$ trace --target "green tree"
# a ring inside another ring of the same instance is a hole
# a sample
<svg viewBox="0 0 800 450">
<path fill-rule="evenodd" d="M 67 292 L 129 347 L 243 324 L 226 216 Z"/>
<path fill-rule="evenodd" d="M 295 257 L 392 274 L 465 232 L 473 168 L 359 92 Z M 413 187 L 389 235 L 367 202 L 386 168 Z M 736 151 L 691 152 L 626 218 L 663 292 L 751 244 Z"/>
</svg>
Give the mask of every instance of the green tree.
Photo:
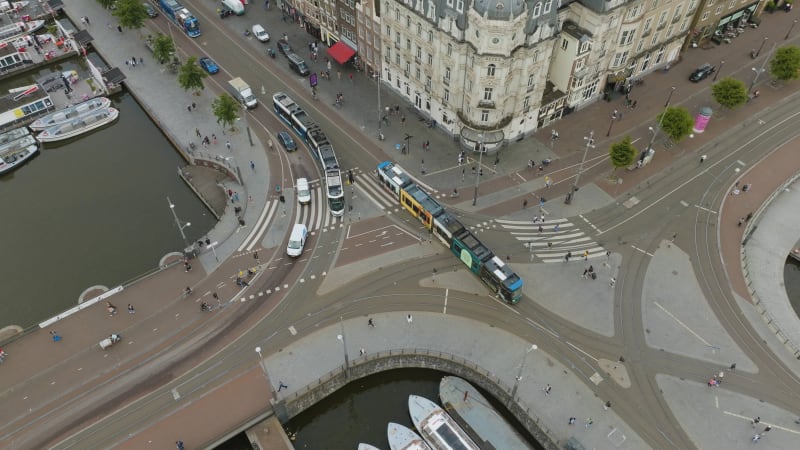
<svg viewBox="0 0 800 450">
<path fill-rule="evenodd" d="M 175 51 L 175 44 L 171 38 L 161 33 L 159 33 L 152 41 L 152 49 L 155 59 L 162 64 L 170 60 Z"/>
<path fill-rule="evenodd" d="M 800 49 L 796 46 L 786 46 L 778 49 L 770 63 L 770 72 L 777 80 L 788 81 L 800 77 Z"/>
<path fill-rule="evenodd" d="M 693 120 L 688 110 L 682 107 L 669 107 L 657 116 L 657 120 L 661 124 L 661 128 L 673 141 L 678 142 L 690 134 L 693 126 Z"/>
<path fill-rule="evenodd" d="M 232 97 L 226 93 L 223 93 L 214 100 L 212 104 L 212 110 L 214 115 L 217 119 L 217 123 L 223 125 L 223 127 L 229 127 L 233 129 L 232 124 L 239 118 L 238 113 L 241 105 Z"/>
<path fill-rule="evenodd" d="M 112 13 L 113 16 L 117 18 L 120 25 L 125 28 L 138 30 L 142 28 L 147 15 L 145 8 L 140 0 L 118 0 L 116 3 L 116 8 Z"/>
<path fill-rule="evenodd" d="M 203 80 L 207 75 L 200 67 L 197 63 L 197 58 L 193 56 L 188 59 L 186 63 L 181 66 L 178 78 L 179 85 L 186 90 L 194 90 L 199 96 L 199 91 L 204 90 L 204 85 Z"/>
<path fill-rule="evenodd" d="M 97 0 L 97 1 L 103 8 L 107 9 L 111 9 L 114 4 L 117 1 L 115 0 Z"/>
<path fill-rule="evenodd" d="M 622 167 L 628 167 L 635 161 L 637 150 L 632 146 L 630 136 L 626 136 L 622 141 L 612 144 L 609 151 L 610 160 L 615 170 Z"/>
<path fill-rule="evenodd" d="M 747 88 L 743 82 L 739 80 L 729 77 L 727 77 L 712 85 L 712 96 L 722 107 L 732 109 L 741 105 L 747 102 L 748 98 Z"/>
</svg>

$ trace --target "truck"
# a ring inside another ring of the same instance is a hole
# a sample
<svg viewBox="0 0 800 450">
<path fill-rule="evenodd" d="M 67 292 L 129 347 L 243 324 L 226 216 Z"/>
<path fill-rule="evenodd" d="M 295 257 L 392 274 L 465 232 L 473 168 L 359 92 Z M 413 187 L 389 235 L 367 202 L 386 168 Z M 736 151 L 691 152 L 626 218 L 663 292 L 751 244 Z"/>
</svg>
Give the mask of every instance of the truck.
<svg viewBox="0 0 800 450">
<path fill-rule="evenodd" d="M 257 100 L 252 90 L 246 82 L 239 77 L 232 79 L 228 82 L 229 91 L 235 99 L 248 109 L 253 109 L 258 105 Z"/>
<path fill-rule="evenodd" d="M 191 12 L 180 4 L 177 0 L 159 0 L 159 6 L 167 18 L 173 22 L 189 36 L 193 38 L 200 36 L 201 34 L 198 20 L 193 16 Z"/>
<path fill-rule="evenodd" d="M 236 15 L 240 16 L 245 14 L 245 10 L 244 5 L 241 0 L 222 0 L 221 4 L 223 8 L 229 10 Z"/>
</svg>

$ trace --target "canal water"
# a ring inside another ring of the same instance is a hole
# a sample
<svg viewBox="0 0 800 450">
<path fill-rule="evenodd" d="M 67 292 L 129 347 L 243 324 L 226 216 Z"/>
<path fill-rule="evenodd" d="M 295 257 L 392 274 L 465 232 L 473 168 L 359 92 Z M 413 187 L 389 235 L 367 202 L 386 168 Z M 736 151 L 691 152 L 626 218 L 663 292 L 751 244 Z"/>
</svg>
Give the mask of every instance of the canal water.
<svg viewBox="0 0 800 450">
<path fill-rule="evenodd" d="M 286 427 L 287 432 L 295 436 L 293 444 L 296 449 L 327 450 L 356 450 L 360 442 L 367 443 L 385 450 L 389 449 L 386 432 L 388 423 L 395 422 L 414 429 L 408 411 L 408 395 L 413 394 L 423 396 L 439 404 L 439 382 L 446 374 L 438 371 L 418 369 L 404 369 L 384 372 L 351 383 L 291 420 Z M 220 450 L 248 450 L 252 448 L 243 433 L 242 434 L 216 448 Z M 542 449 L 517 421 L 509 414 L 505 414 L 507 420 L 531 443 L 531 448 Z M 497 402 L 492 402 L 498 411 L 505 412 Z M 492 400 L 487 393 L 481 392 L 485 397 Z"/>
<path fill-rule="evenodd" d="M 190 242 L 204 235 L 217 222 L 196 196 L 177 175 L 177 168 L 184 163 L 170 143 L 130 95 L 125 93 L 112 97 L 112 106 L 120 110 L 119 120 L 106 128 L 64 142 L 45 145 L 38 156 L 13 172 L 0 177 L 0 235 L 3 241 L 3 256 L 0 260 L 3 288 L 0 297 L 0 328 L 11 324 L 27 327 L 76 305 L 79 295 L 87 288 L 98 284 L 113 287 L 157 267 L 160 256 L 183 248 L 183 243 L 167 202 L 168 195 L 181 221 L 192 223 L 185 230 Z M 54 71 L 76 70 L 87 73 L 82 60 L 76 58 L 49 68 L 0 82 L 2 93 L 13 87 L 27 84 Z"/>
</svg>

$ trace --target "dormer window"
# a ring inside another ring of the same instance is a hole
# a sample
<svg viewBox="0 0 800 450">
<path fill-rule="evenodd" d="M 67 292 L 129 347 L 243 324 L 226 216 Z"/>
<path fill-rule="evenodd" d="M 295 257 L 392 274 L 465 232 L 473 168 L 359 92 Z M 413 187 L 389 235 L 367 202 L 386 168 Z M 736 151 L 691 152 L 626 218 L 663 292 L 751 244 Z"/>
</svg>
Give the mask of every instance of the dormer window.
<svg viewBox="0 0 800 450">
<path fill-rule="evenodd" d="M 553 0 L 546 0 L 544 6 L 544 13 L 546 14 L 550 12 L 552 6 Z"/>
<path fill-rule="evenodd" d="M 496 69 L 496 65 L 492 64 L 490 64 L 487 69 L 487 76 L 492 77 L 496 76 L 495 75 Z"/>
<path fill-rule="evenodd" d="M 540 13 L 541 15 L 541 10 L 542 4 L 541 2 L 537 2 L 533 9 L 533 16 L 534 18 L 539 17 Z"/>
</svg>

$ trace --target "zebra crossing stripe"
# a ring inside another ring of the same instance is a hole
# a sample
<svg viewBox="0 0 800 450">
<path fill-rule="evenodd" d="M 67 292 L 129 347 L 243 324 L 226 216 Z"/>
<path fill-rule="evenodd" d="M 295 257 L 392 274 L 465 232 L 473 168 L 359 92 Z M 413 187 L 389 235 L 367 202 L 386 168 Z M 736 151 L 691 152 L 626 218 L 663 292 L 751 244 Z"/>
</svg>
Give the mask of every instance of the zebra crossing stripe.
<svg viewBox="0 0 800 450">
<path fill-rule="evenodd" d="M 538 227 L 538 225 L 560 224 L 564 224 L 569 219 L 565 218 L 553 219 L 547 218 L 544 223 L 540 222 L 534 223 L 532 219 L 528 220 L 513 220 L 495 219 L 495 223 L 496 222 L 506 227 L 506 225 L 524 225 Z"/>
</svg>

